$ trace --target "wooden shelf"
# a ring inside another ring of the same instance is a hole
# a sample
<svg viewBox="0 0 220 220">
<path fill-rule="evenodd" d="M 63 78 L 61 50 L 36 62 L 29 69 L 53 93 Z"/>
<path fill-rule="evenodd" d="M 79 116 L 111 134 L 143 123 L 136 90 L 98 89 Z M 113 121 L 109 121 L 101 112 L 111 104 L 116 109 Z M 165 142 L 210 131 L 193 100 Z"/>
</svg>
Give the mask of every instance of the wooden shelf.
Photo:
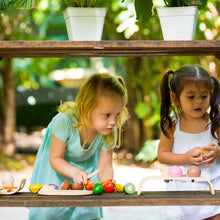
<svg viewBox="0 0 220 220">
<path fill-rule="evenodd" d="M 211 55 L 215 56 L 220 59 L 220 40 L 206 40 L 184 41 L 154 41 L 156 40 L 148 41 L 133 41 L 127 40 L 129 41 L 0 41 L 0 58 L 19 58 L 31 57 L 35 58 L 46 57 L 126 57 L 161 56 L 206 56 Z"/>
<path fill-rule="evenodd" d="M 211 195 L 209 191 L 204 192 L 186 191 L 182 192 L 142 192 L 142 194 L 138 196 L 136 193 L 132 195 L 128 195 L 124 193 L 103 193 L 102 195 L 74 196 L 44 196 L 27 192 L 21 193 L 17 193 L 13 195 L 9 196 L 0 196 L 0 206 L 3 207 L 84 207 L 119 206 L 156 206 L 179 205 L 215 205 L 220 206 L 220 192 L 216 192 L 216 195 Z"/>
</svg>

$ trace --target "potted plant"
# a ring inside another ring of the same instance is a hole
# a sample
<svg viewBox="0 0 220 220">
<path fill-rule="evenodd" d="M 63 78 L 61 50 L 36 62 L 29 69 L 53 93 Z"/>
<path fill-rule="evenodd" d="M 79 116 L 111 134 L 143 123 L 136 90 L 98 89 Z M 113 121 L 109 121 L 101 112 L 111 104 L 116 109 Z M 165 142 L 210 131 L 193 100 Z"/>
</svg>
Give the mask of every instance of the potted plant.
<svg viewBox="0 0 220 220">
<path fill-rule="evenodd" d="M 97 0 L 64 0 L 68 7 L 64 10 L 63 15 L 64 15 L 64 19 L 66 23 L 69 40 L 88 41 L 97 41 L 101 40 L 102 34 L 107 8 L 99 7 L 95 7 L 97 4 Z"/>
<path fill-rule="evenodd" d="M 96 7 L 100 1 L 103 5 L 108 1 L 102 0 L 63 0 L 67 6 L 63 13 L 67 29 L 67 33 L 70 40 L 83 41 L 91 41 L 89 40 L 97 41 L 101 40 L 104 23 L 105 18 L 107 10 L 107 8 L 101 7 Z M 19 9 L 25 8 L 28 9 L 35 7 L 39 0 L 0 0 L 0 10 L 6 10 L 9 6 L 14 5 Z"/>
<path fill-rule="evenodd" d="M 161 8 L 157 8 L 157 10 L 161 25 L 164 38 L 164 40 L 193 40 L 194 38 L 196 23 L 197 22 L 198 10 L 203 9 L 206 5 L 208 0 L 160 0 L 165 3 L 165 7 Z M 154 6 L 153 4 L 153 0 L 134 0 L 135 8 L 138 21 L 143 22 L 149 19 L 152 15 L 152 11 Z M 187 28 L 192 28 L 188 32 Z M 177 24 L 177 26 L 174 25 Z"/>
</svg>

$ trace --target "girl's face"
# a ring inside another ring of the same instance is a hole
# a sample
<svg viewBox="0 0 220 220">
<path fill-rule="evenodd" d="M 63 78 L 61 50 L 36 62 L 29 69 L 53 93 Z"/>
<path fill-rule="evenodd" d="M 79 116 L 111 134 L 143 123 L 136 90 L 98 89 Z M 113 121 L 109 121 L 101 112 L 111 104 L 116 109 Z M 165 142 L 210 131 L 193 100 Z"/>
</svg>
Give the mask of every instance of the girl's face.
<svg viewBox="0 0 220 220">
<path fill-rule="evenodd" d="M 103 135 L 108 135 L 116 125 L 118 121 L 119 117 L 119 116 L 125 105 L 125 103 L 124 99 L 117 95 L 111 95 L 113 96 L 108 95 L 110 96 L 102 96 L 98 99 L 98 103 L 96 107 L 91 113 L 91 122 L 95 131 L 100 133 Z"/>
<path fill-rule="evenodd" d="M 179 101 L 175 96 L 174 99 L 175 104 L 180 106 L 183 114 L 187 117 L 192 118 L 199 118 L 203 117 L 207 110 L 210 104 L 210 93 L 208 89 L 204 86 L 198 86 L 194 83 L 189 83 L 185 85 L 180 95 Z"/>
</svg>

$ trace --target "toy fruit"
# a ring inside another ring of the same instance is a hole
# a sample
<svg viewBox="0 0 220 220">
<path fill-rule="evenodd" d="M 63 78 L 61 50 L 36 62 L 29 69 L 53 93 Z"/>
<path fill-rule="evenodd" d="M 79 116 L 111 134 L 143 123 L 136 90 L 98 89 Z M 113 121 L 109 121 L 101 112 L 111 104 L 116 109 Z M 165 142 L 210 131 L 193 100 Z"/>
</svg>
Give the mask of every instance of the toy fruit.
<svg viewBox="0 0 220 220">
<path fill-rule="evenodd" d="M 198 154 L 199 155 L 195 157 L 200 157 L 202 154 L 201 148 L 199 147 L 197 148 L 192 152 L 196 155 Z"/>
<path fill-rule="evenodd" d="M 120 184 L 116 183 L 114 183 L 115 188 L 117 192 L 123 192 L 124 188 L 125 187 Z"/>
<path fill-rule="evenodd" d="M 189 177 L 200 177 L 201 173 L 201 171 L 199 167 L 195 166 L 192 166 L 188 169 L 187 174 Z"/>
<path fill-rule="evenodd" d="M 84 187 L 83 184 L 80 184 L 74 183 L 70 185 L 71 189 L 74 190 L 83 190 Z"/>
<path fill-rule="evenodd" d="M 174 166 L 170 167 L 168 171 L 169 177 L 181 177 L 183 173 L 181 168 L 177 166 Z"/>
<path fill-rule="evenodd" d="M 43 185 L 36 183 L 37 184 L 30 185 L 29 188 L 32 193 L 36 193 L 41 189 Z"/>
<path fill-rule="evenodd" d="M 89 179 L 87 179 L 87 184 L 85 184 L 85 188 L 88 190 L 93 190 L 93 188 L 95 184 L 96 183 L 94 183 Z"/>
<path fill-rule="evenodd" d="M 69 180 L 65 179 L 62 184 L 60 188 L 60 190 L 69 190 L 71 184 L 70 184 Z"/>
<path fill-rule="evenodd" d="M 210 154 L 208 153 L 211 151 L 202 147 L 200 149 L 202 153 L 202 155 Z M 204 159 L 207 159 L 207 157 L 204 157 Z M 209 145 L 208 144 L 208 146 L 209 146 Z"/>
<path fill-rule="evenodd" d="M 201 156 L 209 153 L 209 150 L 204 148 L 205 147 L 199 147 L 201 148 L 196 148 L 194 152 L 195 153 L 200 152 L 200 154 L 196 157 L 200 157 Z"/>
<path fill-rule="evenodd" d="M 123 191 L 127 194 L 133 194 L 135 191 L 135 185 L 132 183 L 127 183 L 124 187 Z"/>
<path fill-rule="evenodd" d="M 115 191 L 115 187 L 114 187 L 113 183 L 112 183 L 106 182 L 108 183 L 103 184 L 104 190 L 106 193 L 110 193 Z"/>
<path fill-rule="evenodd" d="M 96 183 L 93 188 L 93 192 L 94 194 L 99 195 L 103 193 L 104 192 L 104 188 L 100 183 Z"/>
<path fill-rule="evenodd" d="M 3 176 L 2 177 L 2 186 L 5 187 L 3 186 L 9 187 L 13 187 L 14 185 L 14 179 L 11 173 L 9 172 L 4 172 Z"/>
<path fill-rule="evenodd" d="M 105 185 L 104 184 L 108 183 L 112 184 L 112 180 L 110 180 L 112 179 L 101 182 L 101 185 Z"/>
</svg>

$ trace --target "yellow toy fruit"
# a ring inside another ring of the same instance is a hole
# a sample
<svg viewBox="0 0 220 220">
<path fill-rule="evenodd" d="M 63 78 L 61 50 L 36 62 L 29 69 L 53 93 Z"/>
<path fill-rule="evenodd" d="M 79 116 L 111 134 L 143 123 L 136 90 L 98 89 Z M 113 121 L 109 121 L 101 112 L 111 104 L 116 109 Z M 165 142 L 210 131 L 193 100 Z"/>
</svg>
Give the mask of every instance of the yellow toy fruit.
<svg viewBox="0 0 220 220">
<path fill-rule="evenodd" d="M 30 185 L 29 188 L 32 193 L 36 193 L 41 189 L 43 185 L 41 185 L 37 183 L 36 184 Z"/>
<path fill-rule="evenodd" d="M 114 183 L 116 191 L 119 192 L 123 192 L 124 188 L 125 187 L 120 184 L 116 183 Z"/>
</svg>

